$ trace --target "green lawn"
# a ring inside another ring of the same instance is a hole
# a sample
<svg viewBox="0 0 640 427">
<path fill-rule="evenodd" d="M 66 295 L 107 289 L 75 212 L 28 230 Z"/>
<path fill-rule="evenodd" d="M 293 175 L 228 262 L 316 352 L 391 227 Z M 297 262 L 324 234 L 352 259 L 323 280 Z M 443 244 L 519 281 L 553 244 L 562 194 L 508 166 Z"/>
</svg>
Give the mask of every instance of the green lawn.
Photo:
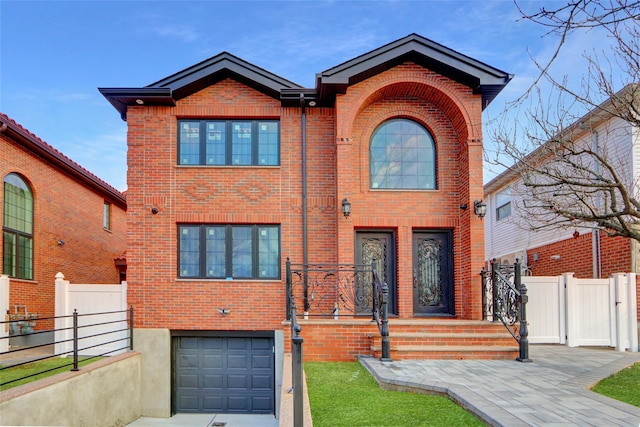
<svg viewBox="0 0 640 427">
<path fill-rule="evenodd" d="M 33 374 L 40 373 L 31 377 L 0 386 L 0 391 L 8 389 L 57 374 L 71 370 L 73 363 L 73 358 L 64 358 L 57 357 L 19 366 L 13 367 L 0 371 L 0 383 L 4 383 L 18 378 L 22 378 Z M 89 363 L 102 359 L 102 357 L 89 358 L 85 357 L 79 359 L 78 365 L 83 366 Z"/>
<path fill-rule="evenodd" d="M 612 398 L 635 406 L 640 407 L 640 363 L 637 363 L 609 377 L 602 380 L 592 388 L 593 391 Z"/>
<path fill-rule="evenodd" d="M 332 363 L 304 362 L 310 404 L 314 427 L 354 427 L 361 426 L 372 427 L 457 426 L 485 426 L 483 422 L 445 397 L 382 390 L 372 376 L 358 362 Z"/>
</svg>

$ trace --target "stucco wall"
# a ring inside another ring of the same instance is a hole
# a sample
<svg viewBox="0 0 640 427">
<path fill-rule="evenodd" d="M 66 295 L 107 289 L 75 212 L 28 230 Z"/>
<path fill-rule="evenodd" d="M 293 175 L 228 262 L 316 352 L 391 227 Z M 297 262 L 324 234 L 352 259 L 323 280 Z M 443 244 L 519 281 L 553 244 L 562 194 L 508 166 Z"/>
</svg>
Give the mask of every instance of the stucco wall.
<svg viewBox="0 0 640 427">
<path fill-rule="evenodd" d="M 124 426 L 138 418 L 141 413 L 141 356 L 137 351 L 101 360 L 81 368 L 79 372 L 68 372 L 4 391 L 0 393 L 0 425 L 30 426 L 43 425 L 73 426 L 78 427 Z"/>
</svg>

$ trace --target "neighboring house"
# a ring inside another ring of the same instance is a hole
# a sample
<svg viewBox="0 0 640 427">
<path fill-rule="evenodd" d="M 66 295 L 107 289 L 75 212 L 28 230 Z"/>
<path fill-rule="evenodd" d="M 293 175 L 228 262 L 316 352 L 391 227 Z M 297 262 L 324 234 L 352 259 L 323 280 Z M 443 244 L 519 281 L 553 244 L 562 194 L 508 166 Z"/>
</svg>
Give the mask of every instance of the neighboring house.
<svg viewBox="0 0 640 427">
<path fill-rule="evenodd" d="M 153 416 L 167 416 L 173 412 L 237 411 L 274 413 L 283 352 L 289 348 L 284 263 L 347 264 L 375 262 L 390 288 L 391 334 L 402 326 L 482 320 L 480 271 L 484 260 L 484 225 L 473 211 L 474 201 L 482 199 L 482 112 L 513 76 L 414 34 L 318 73 L 315 88 L 305 88 L 225 52 L 145 87 L 99 89 L 128 124 L 128 239 L 127 254 L 129 301 L 135 309 L 135 349 L 149 354 L 143 367 L 144 413 Z M 370 337 L 376 330 L 368 317 L 315 321 L 302 319 L 305 360 L 354 360 L 357 354 L 370 354 Z M 462 347 L 451 346 L 445 357 L 464 357 Z M 351 207 L 350 215 L 343 214 L 343 205 Z M 230 366 L 243 369 L 230 374 Z"/>
<path fill-rule="evenodd" d="M 9 305 L 11 314 L 27 312 L 50 318 L 55 315 L 55 275 L 60 271 L 73 283 L 118 283 L 124 279 L 125 265 L 117 266 L 116 259 L 126 250 L 126 201 L 124 195 L 73 161 L 5 115 L 0 112 L 0 174 L 4 183 L 0 198 L 0 210 L 3 221 L 3 242 L 0 252 L 3 261 L 2 274 L 9 276 Z M 46 330 L 53 327 L 52 319 L 37 321 L 36 330 Z"/>
<path fill-rule="evenodd" d="M 607 278 L 614 273 L 638 272 L 638 245 L 635 240 L 621 237 L 610 237 L 604 231 L 578 226 L 570 228 L 551 227 L 534 231 L 522 226 L 521 216 L 527 193 L 516 164 L 485 185 L 484 190 L 487 213 L 485 219 L 485 259 L 487 263 L 494 259 L 503 264 L 512 264 L 518 258 L 528 274 L 538 276 L 553 276 L 573 271 L 578 278 Z M 578 146 L 590 147 L 601 153 L 609 153 L 609 162 L 616 161 L 616 171 L 620 176 L 633 177 L 629 182 L 636 182 L 640 175 L 640 133 L 629 123 L 607 112 L 611 101 L 607 100 L 571 125 L 564 132 L 569 133 Z M 531 159 L 543 150 L 542 146 L 529 155 Z M 628 86 L 619 92 L 618 96 L 635 87 Z M 637 293 L 640 298 L 640 286 Z"/>
</svg>

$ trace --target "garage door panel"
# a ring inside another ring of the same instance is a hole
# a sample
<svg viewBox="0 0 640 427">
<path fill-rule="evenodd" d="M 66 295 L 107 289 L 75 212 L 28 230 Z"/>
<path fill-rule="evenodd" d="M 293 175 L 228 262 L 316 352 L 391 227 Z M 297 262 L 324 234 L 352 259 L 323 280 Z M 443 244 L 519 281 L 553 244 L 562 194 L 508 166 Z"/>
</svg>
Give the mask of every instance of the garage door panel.
<svg viewBox="0 0 640 427">
<path fill-rule="evenodd" d="M 266 397 L 254 397 L 251 401 L 253 411 L 258 412 L 265 412 L 270 410 L 270 408 L 274 407 L 273 399 Z"/>
<path fill-rule="evenodd" d="M 203 381 L 203 389 L 213 389 L 222 390 L 224 387 L 224 382 L 223 375 L 202 375 Z"/>
<path fill-rule="evenodd" d="M 220 396 L 203 396 L 203 411 L 198 412 L 226 412 L 224 405 L 224 399 Z"/>
<path fill-rule="evenodd" d="M 254 390 L 264 390 L 271 389 L 272 385 L 271 386 L 272 377 L 269 375 L 253 375 L 251 379 L 252 380 L 252 384 L 251 388 Z"/>
<path fill-rule="evenodd" d="M 213 369 L 223 369 L 224 366 L 223 361 L 223 354 L 202 354 L 202 367 L 206 369 L 210 368 Z"/>
<path fill-rule="evenodd" d="M 180 387 L 184 388 L 188 388 L 197 389 L 198 387 L 198 376 L 196 375 L 181 374 L 178 378 L 179 378 L 179 381 Z"/>
<path fill-rule="evenodd" d="M 227 388 L 231 390 L 240 390 L 245 391 L 248 387 L 248 379 L 249 375 L 227 375 Z"/>
<path fill-rule="evenodd" d="M 175 367 L 176 371 L 175 398 L 177 412 L 223 413 L 275 413 L 274 390 L 275 386 L 274 371 L 273 338 L 225 337 L 177 337 Z"/>
<path fill-rule="evenodd" d="M 198 357 L 197 353 L 193 353 L 195 354 L 182 354 L 178 359 L 179 367 L 182 368 L 197 368 L 198 366 Z"/>
<path fill-rule="evenodd" d="M 227 349 L 231 351 L 234 350 L 240 350 L 244 352 L 245 351 L 250 349 L 250 340 L 252 340 L 247 338 L 233 337 L 229 337 L 228 340 L 228 345 Z"/>
<path fill-rule="evenodd" d="M 180 340 L 180 349 L 197 349 L 198 347 L 198 339 L 194 337 L 184 337 L 184 338 Z"/>
<path fill-rule="evenodd" d="M 246 354 L 229 354 L 227 360 L 227 369 L 246 369 L 249 367 L 247 363 L 248 359 Z"/>
<path fill-rule="evenodd" d="M 218 350 L 222 350 L 224 346 L 224 338 L 222 337 L 206 337 L 206 339 L 202 340 L 202 338 L 197 338 L 201 340 L 200 342 L 201 348 L 205 349 Z"/>
<path fill-rule="evenodd" d="M 251 365 L 252 369 L 270 369 L 271 363 L 271 356 L 270 354 L 268 355 L 252 355 L 251 360 Z"/>
</svg>

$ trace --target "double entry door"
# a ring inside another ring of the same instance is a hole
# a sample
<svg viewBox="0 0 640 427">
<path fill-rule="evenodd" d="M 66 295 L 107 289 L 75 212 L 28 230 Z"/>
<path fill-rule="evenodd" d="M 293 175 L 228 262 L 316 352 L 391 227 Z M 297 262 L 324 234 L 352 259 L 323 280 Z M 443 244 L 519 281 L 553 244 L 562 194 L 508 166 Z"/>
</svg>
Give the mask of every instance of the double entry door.
<svg viewBox="0 0 640 427">
<path fill-rule="evenodd" d="M 452 232 L 438 230 L 436 231 L 422 231 L 413 233 L 412 244 L 412 286 L 413 314 L 419 316 L 440 315 L 454 315 L 454 309 L 452 234 Z M 397 282 L 397 270 L 396 243 L 395 234 L 390 231 L 358 231 L 356 235 L 355 255 L 356 263 L 370 265 L 374 259 L 377 271 L 381 281 L 386 282 L 389 288 L 389 314 L 398 314 L 397 301 L 398 297 Z M 365 296 L 363 301 L 365 305 L 370 301 L 368 289 L 364 289 Z M 362 314 L 367 312 L 363 309 Z"/>
</svg>

